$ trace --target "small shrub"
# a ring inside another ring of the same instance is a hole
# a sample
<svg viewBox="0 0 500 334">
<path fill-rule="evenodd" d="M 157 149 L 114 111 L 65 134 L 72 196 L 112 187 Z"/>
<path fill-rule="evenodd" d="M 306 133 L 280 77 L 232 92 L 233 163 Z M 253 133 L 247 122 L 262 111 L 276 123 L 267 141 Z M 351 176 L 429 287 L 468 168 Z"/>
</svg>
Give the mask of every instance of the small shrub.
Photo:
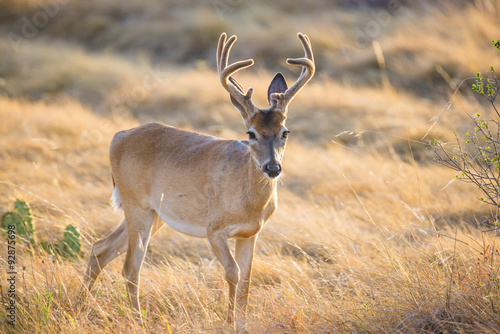
<svg viewBox="0 0 500 334">
<path fill-rule="evenodd" d="M 474 125 L 474 133 L 467 132 L 463 137 L 456 134 L 457 150 L 453 152 L 447 149 L 439 142 L 435 140 L 432 146 L 434 151 L 438 157 L 437 160 L 442 164 L 458 172 L 456 178 L 465 182 L 473 183 L 482 191 L 483 195 L 480 200 L 492 206 L 494 210 L 491 221 L 497 229 L 500 225 L 500 114 L 495 102 L 497 96 L 500 90 L 500 83 L 496 77 L 494 67 L 490 66 L 491 77 L 485 79 L 480 72 L 477 73 L 475 82 L 472 86 L 472 90 L 481 95 L 489 101 L 495 113 L 492 118 L 485 117 L 478 113 L 473 116 L 469 115 Z M 492 41 L 495 48 L 500 49 L 500 41 Z"/>
</svg>

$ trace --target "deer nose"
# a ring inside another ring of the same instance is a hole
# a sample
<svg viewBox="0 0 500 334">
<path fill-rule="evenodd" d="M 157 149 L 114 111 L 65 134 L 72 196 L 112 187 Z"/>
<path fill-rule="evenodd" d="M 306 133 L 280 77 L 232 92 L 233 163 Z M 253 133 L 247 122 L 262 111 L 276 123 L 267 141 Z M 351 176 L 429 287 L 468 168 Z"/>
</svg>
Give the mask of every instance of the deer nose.
<svg viewBox="0 0 500 334">
<path fill-rule="evenodd" d="M 276 177 L 280 174 L 281 170 L 281 166 L 277 163 L 270 163 L 265 166 L 265 169 L 267 173 L 270 177 Z"/>
</svg>

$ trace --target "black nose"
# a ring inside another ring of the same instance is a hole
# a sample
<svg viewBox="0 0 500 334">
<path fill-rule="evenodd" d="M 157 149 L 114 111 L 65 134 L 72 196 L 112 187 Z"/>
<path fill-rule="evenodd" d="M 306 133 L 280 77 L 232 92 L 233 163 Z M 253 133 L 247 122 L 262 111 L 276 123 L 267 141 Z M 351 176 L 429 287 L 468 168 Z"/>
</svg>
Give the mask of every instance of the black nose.
<svg viewBox="0 0 500 334">
<path fill-rule="evenodd" d="M 268 163 L 265 168 L 267 173 L 270 177 L 275 177 L 279 175 L 281 171 L 281 167 L 279 164 L 275 163 Z"/>
</svg>

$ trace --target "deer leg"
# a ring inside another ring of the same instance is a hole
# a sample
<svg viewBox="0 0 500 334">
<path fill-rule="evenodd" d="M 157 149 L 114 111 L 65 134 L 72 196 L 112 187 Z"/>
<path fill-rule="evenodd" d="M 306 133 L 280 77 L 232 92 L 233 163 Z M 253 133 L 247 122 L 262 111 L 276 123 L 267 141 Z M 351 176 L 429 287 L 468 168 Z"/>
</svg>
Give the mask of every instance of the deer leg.
<svg viewBox="0 0 500 334">
<path fill-rule="evenodd" d="M 254 237 L 243 239 L 236 239 L 235 248 L 235 257 L 240 270 L 240 279 L 237 288 L 236 300 L 237 302 L 238 321 L 244 324 L 246 320 L 246 315 L 251 277 L 252 266 L 253 262 L 254 252 L 257 236 L 252 236 Z"/>
<path fill-rule="evenodd" d="M 86 298 L 88 293 L 91 289 L 102 270 L 108 263 L 121 254 L 127 249 L 127 240 L 128 240 L 126 223 L 124 219 L 121 224 L 111 233 L 106 237 L 95 242 L 92 249 L 83 283 L 77 296 L 76 306 L 81 307 Z"/>
<path fill-rule="evenodd" d="M 128 246 L 128 236 L 125 218 L 120 225 L 111 233 L 106 237 L 95 242 L 92 249 L 84 280 L 83 286 L 87 288 L 90 291 L 100 273 L 107 264 L 126 251 Z M 154 235 L 165 224 L 160 220 L 156 218 L 153 228 L 152 235 Z"/>
<path fill-rule="evenodd" d="M 111 233 L 107 236 L 95 242 L 92 249 L 83 284 L 78 295 L 77 304 L 79 304 L 86 299 L 86 294 L 90 291 L 99 275 L 106 265 L 114 259 L 125 252 L 128 246 L 128 236 L 125 218 L 120 225 Z M 154 235 L 165 224 L 159 219 L 155 219 L 154 222 L 151 235 Z"/>
<path fill-rule="evenodd" d="M 153 227 L 159 218 L 154 212 L 150 210 L 137 209 L 132 211 L 125 211 L 125 215 L 127 223 L 128 237 L 128 247 L 122 273 L 127 281 L 126 285 L 129 298 L 131 305 L 138 313 L 140 318 L 139 289 L 139 278 L 140 272 L 146 253 Z"/>
<path fill-rule="evenodd" d="M 110 234 L 104 238 L 97 241 L 93 245 L 84 280 L 84 285 L 89 290 L 91 289 L 97 278 L 104 267 L 115 258 L 126 251 L 128 238 L 127 233 L 126 221 L 124 219 L 121 224 Z"/>
<path fill-rule="evenodd" d="M 207 231 L 208 240 L 215 255 L 224 267 L 225 273 L 225 279 L 228 283 L 229 287 L 229 306 L 227 320 L 228 324 L 234 325 L 235 315 L 236 288 L 239 280 L 239 268 L 229 248 L 227 234 L 223 231 L 213 231 L 209 228 Z"/>
</svg>

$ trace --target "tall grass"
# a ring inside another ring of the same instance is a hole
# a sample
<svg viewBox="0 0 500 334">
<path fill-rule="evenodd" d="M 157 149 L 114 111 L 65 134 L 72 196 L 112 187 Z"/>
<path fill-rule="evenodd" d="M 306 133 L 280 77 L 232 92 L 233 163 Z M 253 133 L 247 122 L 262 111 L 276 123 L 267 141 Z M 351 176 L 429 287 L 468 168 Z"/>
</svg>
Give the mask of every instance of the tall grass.
<svg viewBox="0 0 500 334">
<path fill-rule="evenodd" d="M 222 16 L 211 6 L 194 6 L 192 2 L 126 1 L 72 1 L 60 6 L 60 10 L 36 36 L 13 49 L 7 33 L 21 33 L 23 16 L 29 19 L 42 7 L 30 1 L 0 2 L 0 162 L 0 214 L 9 210 L 16 197 L 31 202 L 39 241 L 59 240 L 67 223 L 77 225 L 83 236 L 83 257 L 69 261 L 17 244 L 17 317 L 15 329 L 0 321 L 0 331 L 22 333 L 124 333 L 208 333 L 231 332 L 224 324 L 227 302 L 222 269 L 205 240 L 190 238 L 164 227 L 152 240 L 141 276 L 141 295 L 144 323 L 138 325 L 128 304 L 120 257 L 109 265 L 95 284 L 95 293 L 79 311 L 74 305 L 92 243 L 115 227 L 122 217 L 107 205 L 112 190 L 107 149 L 114 132 L 150 121 L 159 121 L 223 137 L 243 139 L 245 128 L 213 71 L 215 44 L 220 31 L 238 34 L 239 39 L 234 48 L 233 58 L 255 57 L 258 65 L 237 77 L 245 87 L 254 86 L 257 105 L 266 105 L 265 92 L 275 70 L 284 71 L 289 83 L 299 74 L 285 69 L 281 61 L 301 53 L 295 33 L 300 30 L 311 37 L 319 72 L 291 106 L 287 125 L 292 131 L 284 162 L 284 178 L 279 187 L 279 207 L 276 215 L 259 236 L 250 299 L 248 331 L 252 333 L 327 333 L 346 332 L 395 333 L 498 333 L 500 304 L 496 237 L 482 231 L 481 223 L 489 210 L 476 199 L 477 189 L 455 181 L 453 172 L 434 163 L 426 142 L 435 138 L 445 142 L 454 139 L 454 130 L 466 128 L 466 113 L 483 108 L 462 88 L 446 103 L 461 80 L 497 60 L 488 51 L 490 40 L 499 33 L 496 21 L 499 3 L 487 1 L 435 6 L 429 2 L 409 3 L 377 35 L 386 62 L 389 85 L 382 85 L 381 72 L 371 43 L 349 59 L 341 51 L 341 46 L 353 42 L 355 30 L 373 19 L 373 12 L 387 9 L 385 1 L 374 7 L 348 5 L 344 2 L 234 2 Z M 0 272 L 0 319 L 5 317 L 6 271 Z M 7 246 L 2 240 L 0 254 L 6 254 Z"/>
<path fill-rule="evenodd" d="M 368 151 L 355 153 L 343 146 L 310 147 L 292 139 L 286 157 L 285 166 L 287 174 L 280 192 L 280 207 L 277 215 L 261 235 L 254 270 L 248 329 L 252 332 L 319 332 L 340 331 L 410 332 L 466 329 L 470 332 L 482 332 L 497 325 L 495 312 L 499 308 L 495 240 L 481 233 L 474 216 L 480 219 L 485 213 L 470 194 L 474 190 L 458 183 L 441 190 L 452 175 L 442 167 L 401 160 L 397 155 L 381 155 Z M 116 225 L 121 218 L 106 205 L 111 188 L 106 166 L 107 142 L 115 129 L 135 125 L 133 120 L 113 119 L 112 129 L 104 134 L 102 142 L 86 143 L 81 136 L 87 132 L 92 133 L 105 119 L 71 101 L 61 105 L 34 104 L 3 99 L 3 110 L 9 110 L 8 120 L 24 125 L 15 131 L 4 129 L 5 147 L 11 147 L 17 140 L 19 146 L 3 156 L 16 167 L 3 170 L 1 187 L 6 196 L 1 205 L 6 209 L 15 197 L 24 197 L 32 203 L 41 241 L 62 234 L 63 225 L 70 222 L 79 226 L 85 237 L 83 258 L 73 261 L 64 261 L 41 252 L 31 253 L 19 246 L 18 251 L 18 312 L 17 331 L 56 332 L 121 332 L 131 327 L 140 332 L 225 332 L 224 322 L 226 303 L 222 268 L 211 253 L 205 241 L 186 237 L 165 228 L 153 239 L 143 272 L 141 293 L 145 315 L 144 328 L 135 323 L 127 301 L 120 259 L 110 264 L 96 286 L 96 296 L 88 301 L 85 310 L 78 312 L 74 304 L 91 243 Z M 81 122 L 69 132 L 58 122 L 69 112 Z M 73 155 L 87 157 L 74 166 L 65 166 L 64 158 Z M 48 141 L 32 141 L 35 136 L 44 136 Z M 28 130 L 31 136 L 22 140 Z M 47 117 L 47 107 L 53 117 Z"/>
</svg>

